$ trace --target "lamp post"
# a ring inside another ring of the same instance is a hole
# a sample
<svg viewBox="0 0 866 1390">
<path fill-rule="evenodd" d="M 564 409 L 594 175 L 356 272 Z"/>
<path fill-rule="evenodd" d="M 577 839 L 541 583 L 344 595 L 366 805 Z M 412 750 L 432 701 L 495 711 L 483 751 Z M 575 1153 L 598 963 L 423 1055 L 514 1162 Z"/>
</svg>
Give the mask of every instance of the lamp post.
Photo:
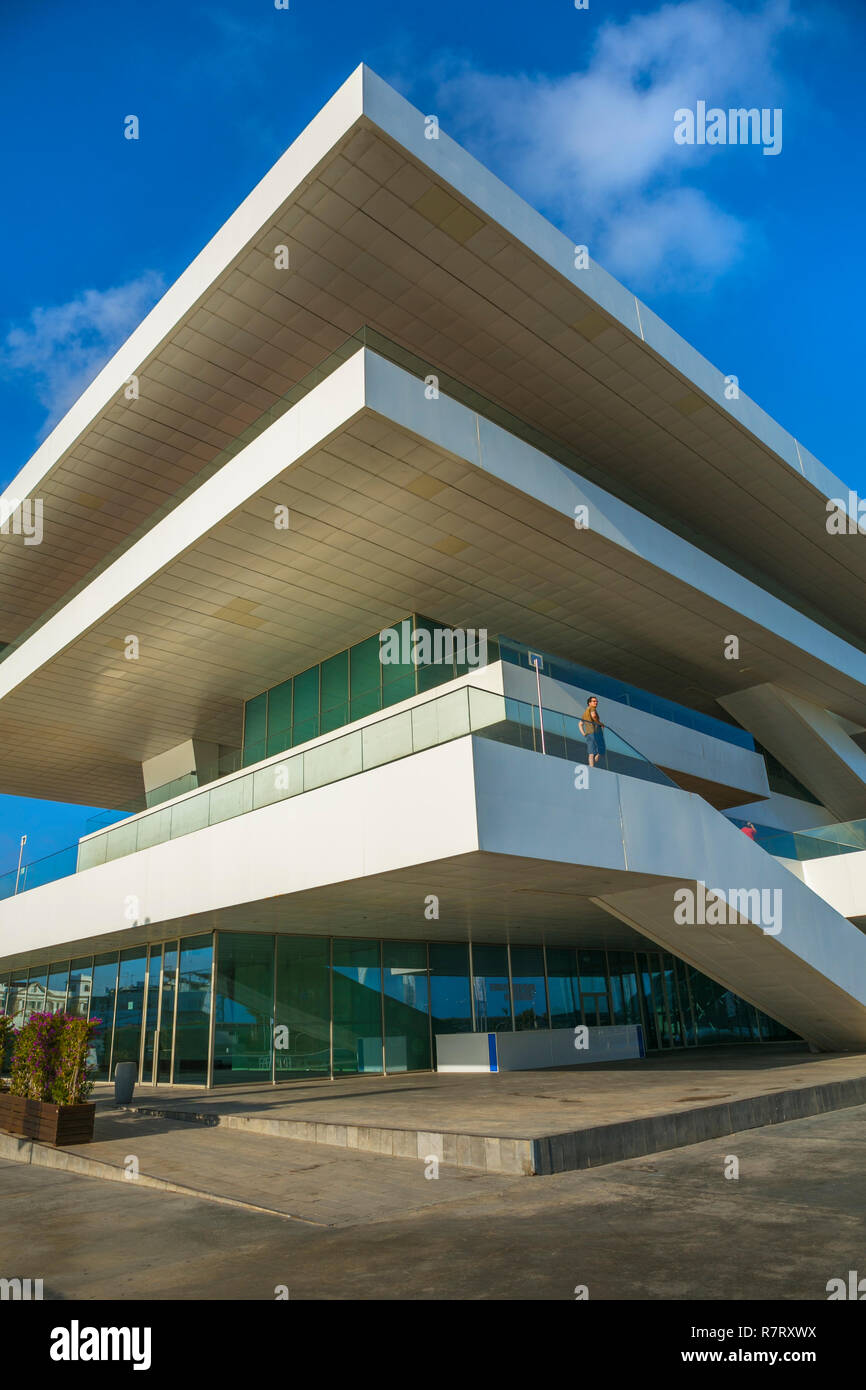
<svg viewBox="0 0 866 1390">
<path fill-rule="evenodd" d="M 543 721 L 542 701 L 540 685 L 540 659 L 537 655 L 531 654 L 529 659 L 535 669 L 536 677 L 538 702 L 539 722 L 542 755 L 546 753 L 545 740 Z"/>
<path fill-rule="evenodd" d="M 14 894 L 18 894 L 22 862 L 23 852 L 24 847 L 27 841 L 27 834 L 21 835 L 19 850 L 19 854 Z"/>
</svg>

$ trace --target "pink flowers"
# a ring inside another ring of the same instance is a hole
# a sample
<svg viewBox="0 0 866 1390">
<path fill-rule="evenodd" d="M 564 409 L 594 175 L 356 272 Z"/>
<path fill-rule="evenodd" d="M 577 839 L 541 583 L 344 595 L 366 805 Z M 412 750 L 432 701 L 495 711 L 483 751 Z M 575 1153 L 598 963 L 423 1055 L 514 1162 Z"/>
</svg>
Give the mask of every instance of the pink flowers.
<svg viewBox="0 0 866 1390">
<path fill-rule="evenodd" d="M 93 1081 L 87 1077 L 86 1060 L 90 1038 L 103 1020 L 96 1018 L 89 1020 L 63 1013 L 34 1012 L 19 1031 L 13 1049 L 11 1075 L 11 1092 L 19 1096 L 62 1104 L 78 1104 L 85 1100 L 92 1090 Z"/>
</svg>

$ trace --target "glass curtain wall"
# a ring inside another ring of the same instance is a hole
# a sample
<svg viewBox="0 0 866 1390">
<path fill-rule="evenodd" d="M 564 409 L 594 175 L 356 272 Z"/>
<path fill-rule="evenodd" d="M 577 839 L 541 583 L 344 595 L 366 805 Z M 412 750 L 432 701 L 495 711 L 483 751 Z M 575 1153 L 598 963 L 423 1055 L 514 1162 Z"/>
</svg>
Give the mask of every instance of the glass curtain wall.
<svg viewBox="0 0 866 1390">
<path fill-rule="evenodd" d="M 383 643 L 378 632 L 249 700 L 245 705 L 242 763 L 245 767 L 433 688 L 464 673 L 469 667 L 459 662 L 460 648 L 443 640 L 442 634 L 447 630 L 442 624 L 416 614 L 392 624 L 394 640 Z"/>
<path fill-rule="evenodd" d="M 19 1028 L 35 1007 L 102 1019 L 90 1053 L 97 1080 L 110 1080 L 118 1061 L 141 1062 L 140 1082 L 206 1085 L 212 1046 L 214 1084 L 288 1079 L 339 1074 L 423 1071 L 434 1065 L 436 1033 L 561 1028 L 604 1023 L 642 1025 L 647 1050 L 794 1039 L 794 1034 L 670 953 L 593 950 L 437 942 L 354 940 L 248 933 L 218 933 L 218 968 L 213 999 L 213 937 L 208 934 L 110 953 L 0 974 L 0 1005 Z"/>
</svg>

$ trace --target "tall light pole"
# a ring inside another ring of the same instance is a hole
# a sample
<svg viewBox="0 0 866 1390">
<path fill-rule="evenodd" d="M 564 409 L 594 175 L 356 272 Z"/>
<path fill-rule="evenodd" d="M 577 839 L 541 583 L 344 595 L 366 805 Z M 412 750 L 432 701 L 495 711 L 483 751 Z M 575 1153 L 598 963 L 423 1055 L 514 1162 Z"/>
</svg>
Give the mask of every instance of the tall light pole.
<svg viewBox="0 0 866 1390">
<path fill-rule="evenodd" d="M 544 729 L 543 722 L 542 699 L 540 685 L 540 658 L 534 654 L 530 654 L 529 661 L 535 667 L 538 701 L 539 723 L 542 755 L 546 753 Z"/>
<path fill-rule="evenodd" d="M 19 888 L 23 851 L 25 845 L 27 841 L 27 835 L 23 834 L 20 840 L 18 864 L 16 873 L 15 894 L 17 895 Z"/>
</svg>

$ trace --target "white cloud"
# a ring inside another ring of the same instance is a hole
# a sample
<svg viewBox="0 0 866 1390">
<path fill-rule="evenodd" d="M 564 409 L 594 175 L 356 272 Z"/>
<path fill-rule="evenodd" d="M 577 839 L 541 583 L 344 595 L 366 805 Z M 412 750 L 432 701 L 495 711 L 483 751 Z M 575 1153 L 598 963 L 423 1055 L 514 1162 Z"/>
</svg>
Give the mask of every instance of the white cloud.
<svg viewBox="0 0 866 1390">
<path fill-rule="evenodd" d="M 146 314 L 163 292 L 164 284 L 161 275 L 151 271 L 126 284 L 106 290 L 87 290 L 64 304 L 34 309 L 26 322 L 9 329 L 0 351 L 0 368 L 4 375 L 19 374 L 29 380 L 33 392 L 48 412 L 43 435 L 53 427 Z"/>
<path fill-rule="evenodd" d="M 487 75 L 453 65 L 439 65 L 438 100 L 444 123 L 534 203 L 542 205 L 576 241 L 588 243 L 592 257 L 636 284 L 658 284 L 658 273 L 675 256 L 677 284 L 708 283 L 735 263 L 748 236 L 748 225 L 692 186 L 707 158 L 720 157 L 706 148 L 674 144 L 674 111 L 703 99 L 710 106 L 778 106 L 782 84 L 775 53 L 780 39 L 796 25 L 787 0 L 770 0 L 762 8 L 745 13 L 723 0 L 688 0 L 601 27 L 585 68 L 560 77 Z M 729 157 L 750 158 L 756 151 L 739 149 Z M 585 17 L 576 11 L 575 25 Z"/>
</svg>

